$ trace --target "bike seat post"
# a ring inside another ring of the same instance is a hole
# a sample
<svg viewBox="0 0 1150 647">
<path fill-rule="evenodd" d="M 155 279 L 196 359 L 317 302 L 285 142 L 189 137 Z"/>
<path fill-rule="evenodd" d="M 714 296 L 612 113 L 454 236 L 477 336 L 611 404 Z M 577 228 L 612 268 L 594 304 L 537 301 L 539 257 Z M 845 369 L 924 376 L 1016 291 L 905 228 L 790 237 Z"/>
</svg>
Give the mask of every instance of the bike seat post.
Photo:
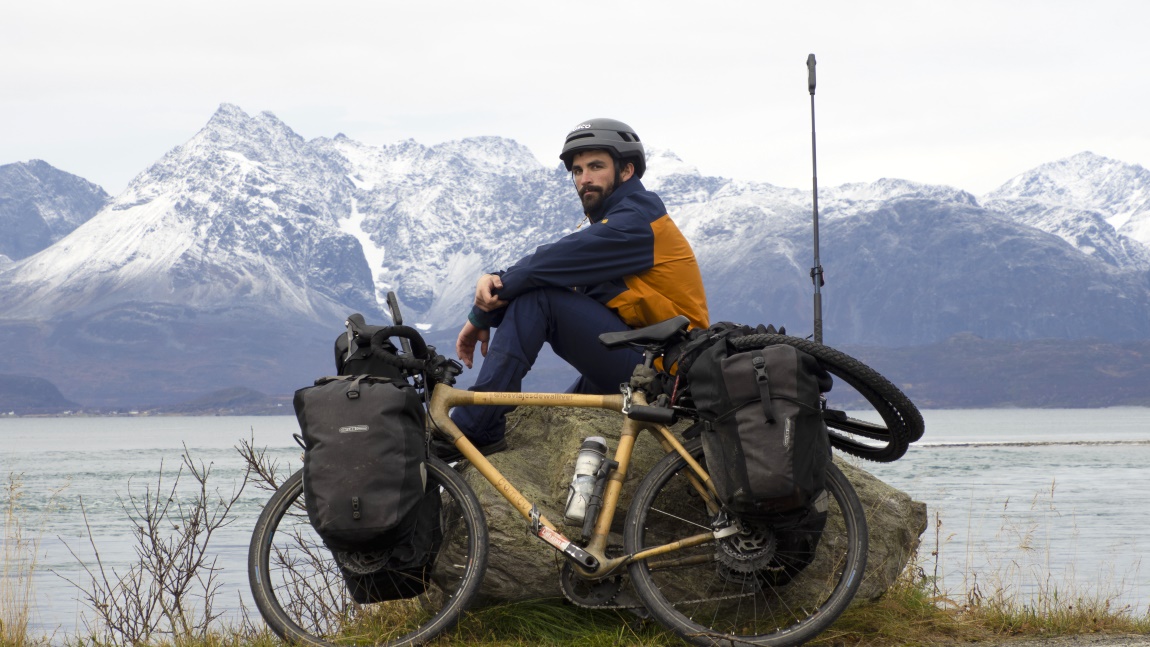
<svg viewBox="0 0 1150 647">
<path fill-rule="evenodd" d="M 644 355 L 643 364 L 645 368 L 652 368 L 656 358 L 662 355 L 663 350 L 661 346 L 655 345 L 648 345 L 644 347 L 643 357 Z"/>
</svg>

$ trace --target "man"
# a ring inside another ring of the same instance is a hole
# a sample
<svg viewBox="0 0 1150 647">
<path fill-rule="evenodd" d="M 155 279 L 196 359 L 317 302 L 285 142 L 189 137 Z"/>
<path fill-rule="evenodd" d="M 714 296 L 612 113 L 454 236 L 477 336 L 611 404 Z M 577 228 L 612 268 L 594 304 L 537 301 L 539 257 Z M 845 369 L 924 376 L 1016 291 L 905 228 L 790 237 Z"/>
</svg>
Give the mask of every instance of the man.
<svg viewBox="0 0 1150 647">
<path fill-rule="evenodd" d="M 695 328 L 709 326 L 703 283 L 692 249 L 668 215 L 660 197 L 644 188 L 640 180 L 645 170 L 645 152 L 637 134 L 624 123 L 610 119 L 594 119 L 577 125 L 567 136 L 560 157 L 571 175 L 590 225 L 538 249 L 503 272 L 484 275 L 478 280 L 473 308 L 457 339 L 456 353 L 468 368 L 472 367 L 476 345 L 486 358 L 472 390 L 517 392 L 545 342 L 581 374 L 568 393 L 613 393 L 628 380 L 642 353 L 629 349 L 608 351 L 597 341 L 600 334 L 650 325 L 683 313 Z M 485 455 L 504 449 L 505 416 L 511 407 L 459 407 L 452 412 L 452 419 Z M 440 446 L 439 453 L 448 458 L 456 455 L 452 446 Z"/>
</svg>

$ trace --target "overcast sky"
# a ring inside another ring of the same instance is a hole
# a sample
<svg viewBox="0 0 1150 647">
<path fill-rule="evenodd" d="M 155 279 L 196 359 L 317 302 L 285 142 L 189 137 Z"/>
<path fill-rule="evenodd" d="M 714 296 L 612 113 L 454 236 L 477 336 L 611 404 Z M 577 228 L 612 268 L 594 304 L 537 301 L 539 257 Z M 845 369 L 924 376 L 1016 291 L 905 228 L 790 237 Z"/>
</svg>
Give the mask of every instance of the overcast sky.
<svg viewBox="0 0 1150 647">
<path fill-rule="evenodd" d="M 629 122 L 648 145 L 671 150 L 704 173 L 807 189 L 811 181 L 810 101 L 805 60 L 812 51 L 819 61 L 816 103 L 819 184 L 823 187 L 893 177 L 960 187 L 978 195 L 1039 164 L 1087 150 L 1130 163 L 1150 164 L 1150 36 L 1150 2 L 1129 1 L 682 2 L 583 1 L 386 2 L 198 0 L 194 2 L 37 0 L 3 3 L 0 18 L 0 164 L 39 158 L 119 194 L 135 175 L 203 127 L 221 102 L 237 104 L 251 115 L 270 110 L 306 139 L 343 133 L 366 144 L 383 145 L 410 138 L 427 145 L 470 136 L 500 135 L 525 143 L 547 165 L 555 164 L 564 134 L 580 120 L 605 115 Z"/>
</svg>

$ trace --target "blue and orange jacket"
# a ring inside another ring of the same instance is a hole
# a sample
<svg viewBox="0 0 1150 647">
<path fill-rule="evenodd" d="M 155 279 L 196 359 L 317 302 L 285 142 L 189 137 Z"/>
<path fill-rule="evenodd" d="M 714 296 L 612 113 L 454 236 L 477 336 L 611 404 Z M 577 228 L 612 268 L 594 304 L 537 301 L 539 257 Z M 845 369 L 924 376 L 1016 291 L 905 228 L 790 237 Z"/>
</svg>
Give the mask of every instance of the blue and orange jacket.
<svg viewBox="0 0 1150 647">
<path fill-rule="evenodd" d="M 621 185 L 607 198 L 601 219 L 550 244 L 543 245 L 500 274 L 503 286 L 498 292 L 499 298 L 509 301 L 530 290 L 541 287 L 570 287 L 586 294 L 615 311 L 626 324 L 634 328 L 653 324 L 680 314 L 687 316 L 693 327 L 707 327 L 709 323 L 707 304 L 700 272 L 691 246 L 671 219 L 661 199 L 654 193 L 646 190 L 636 176 Z M 479 327 L 497 326 L 503 315 L 503 309 L 488 313 L 473 307 L 470 320 Z"/>
</svg>

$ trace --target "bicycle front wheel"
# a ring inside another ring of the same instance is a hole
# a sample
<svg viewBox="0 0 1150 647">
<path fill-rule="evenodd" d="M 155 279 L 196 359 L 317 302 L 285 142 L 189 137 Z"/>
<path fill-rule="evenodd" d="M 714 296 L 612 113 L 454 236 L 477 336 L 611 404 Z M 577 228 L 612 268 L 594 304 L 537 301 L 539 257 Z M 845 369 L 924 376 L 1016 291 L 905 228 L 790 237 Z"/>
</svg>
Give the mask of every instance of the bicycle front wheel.
<svg viewBox="0 0 1150 647">
<path fill-rule="evenodd" d="M 249 579 L 256 604 L 269 627 L 286 642 L 316 645 L 395 645 L 422 644 L 454 625 L 477 592 L 486 568 L 488 545 L 485 519 L 475 495 L 459 475 L 445 463 L 434 458 L 427 462 L 428 488 L 440 491 L 443 544 L 432 569 L 432 577 L 425 592 L 415 597 L 371 604 L 358 604 L 352 599 L 335 558 L 309 524 L 302 484 L 302 471 L 295 472 L 271 497 L 258 520 L 251 541 L 248 560 Z"/>
<path fill-rule="evenodd" d="M 847 608 L 862 579 L 867 549 L 867 528 L 862 504 L 842 472 L 832 464 L 828 466 L 826 492 L 814 506 L 827 520 L 782 526 L 744 521 L 742 533 L 709 543 L 629 565 L 633 585 L 650 612 L 665 626 L 692 643 L 703 645 L 800 645 L 828 627 Z M 636 490 L 626 521 L 624 544 L 628 554 L 669 543 L 711 529 L 711 519 L 702 499 L 688 480 L 691 470 L 678 454 L 668 454 L 651 470 Z M 697 460 L 703 460 L 701 445 L 697 439 L 686 447 Z"/>
</svg>

